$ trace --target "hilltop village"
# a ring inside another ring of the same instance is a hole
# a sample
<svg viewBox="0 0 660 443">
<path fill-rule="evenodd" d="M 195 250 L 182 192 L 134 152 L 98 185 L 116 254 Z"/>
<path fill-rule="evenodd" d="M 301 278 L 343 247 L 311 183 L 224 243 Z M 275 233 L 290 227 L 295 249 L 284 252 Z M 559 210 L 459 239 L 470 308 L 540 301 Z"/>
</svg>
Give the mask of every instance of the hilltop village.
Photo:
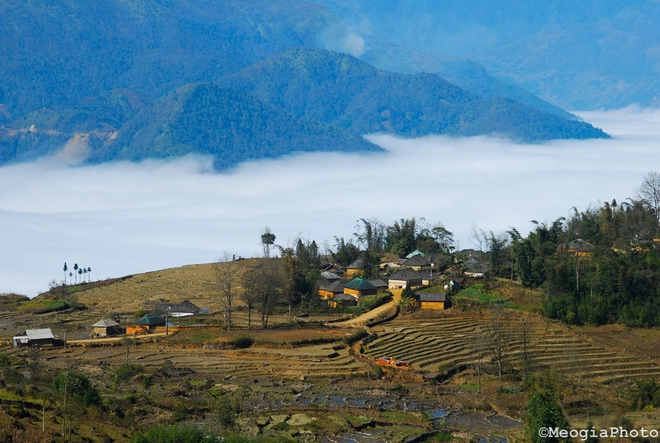
<svg viewBox="0 0 660 443">
<path fill-rule="evenodd" d="M 246 441 L 530 441 L 539 420 L 569 429 L 594 429 L 606 426 L 659 426 L 656 405 L 660 332 L 656 328 L 638 329 L 623 325 L 593 326 L 547 319 L 548 299 L 562 279 L 543 273 L 550 283 L 535 284 L 540 272 L 560 271 L 576 295 L 593 290 L 596 275 L 603 279 L 601 260 L 625 259 L 631 264 L 657 253 L 656 241 L 639 239 L 610 248 L 562 233 L 561 224 L 541 225 L 525 239 L 513 232 L 509 243 L 494 233 L 476 232 L 488 252 L 473 249 L 454 251 L 450 232 L 439 225 L 433 230 L 407 229 L 417 233 L 411 243 L 374 240 L 374 221 L 365 221 L 363 248 L 339 238 L 332 254 L 321 254 L 315 242 L 299 240 L 293 248 L 276 247 L 274 234 L 267 229 L 262 236 L 263 258 L 224 257 L 216 263 L 192 265 L 105 280 L 53 283 L 50 291 L 32 299 L 10 294 L 0 297 L 4 309 L 0 317 L 3 344 L 0 354 L 3 435 L 5 440 L 38 441 L 157 441 L 165 435 L 177 440 L 204 441 L 210 435 Z M 539 268 L 541 252 L 555 264 Z M 528 274 L 524 259 L 538 252 Z M 394 226 L 409 228 L 415 219 L 398 221 Z M 626 221 L 616 210 L 609 213 Z"/>
</svg>

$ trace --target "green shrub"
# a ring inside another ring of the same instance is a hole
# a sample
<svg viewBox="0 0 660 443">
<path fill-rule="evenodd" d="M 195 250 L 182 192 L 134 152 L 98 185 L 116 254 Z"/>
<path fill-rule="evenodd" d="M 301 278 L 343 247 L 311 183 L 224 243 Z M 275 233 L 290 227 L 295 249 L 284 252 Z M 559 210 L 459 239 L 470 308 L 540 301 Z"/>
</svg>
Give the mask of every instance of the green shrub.
<svg viewBox="0 0 660 443">
<path fill-rule="evenodd" d="M 246 336 L 241 336 L 229 342 L 227 344 L 235 349 L 243 349 L 251 347 L 254 343 L 254 339 L 250 337 Z"/>
<path fill-rule="evenodd" d="M 86 375 L 70 371 L 56 377 L 53 381 L 53 387 L 56 392 L 61 393 L 65 392 L 69 395 L 80 400 L 84 406 L 95 405 L 101 405 L 101 397 L 97 389 L 90 382 Z"/>
<path fill-rule="evenodd" d="M 361 330 L 357 332 L 348 336 L 344 337 L 343 342 L 348 346 L 350 346 L 356 342 L 365 338 L 369 336 L 368 332 L 364 330 Z"/>
<path fill-rule="evenodd" d="M 144 371 L 143 367 L 139 365 L 127 364 L 118 367 L 115 371 L 114 383 L 115 385 L 136 375 Z"/>
<path fill-rule="evenodd" d="M 213 443 L 217 441 L 216 436 L 195 428 L 158 427 L 154 427 L 143 434 L 138 434 L 133 438 L 132 443 Z"/>
<path fill-rule="evenodd" d="M 11 365 L 11 361 L 9 357 L 3 354 L 0 354 L 0 367 L 10 367 Z"/>
</svg>

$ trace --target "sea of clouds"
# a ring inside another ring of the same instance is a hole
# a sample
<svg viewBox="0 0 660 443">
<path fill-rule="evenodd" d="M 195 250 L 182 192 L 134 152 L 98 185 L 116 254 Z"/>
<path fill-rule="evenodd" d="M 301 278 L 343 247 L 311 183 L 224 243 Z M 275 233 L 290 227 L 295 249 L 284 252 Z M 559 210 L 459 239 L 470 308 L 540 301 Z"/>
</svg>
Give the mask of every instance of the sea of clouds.
<svg viewBox="0 0 660 443">
<path fill-rule="evenodd" d="M 29 163 L 0 167 L 0 293 L 14 292 L 34 296 L 48 288 L 48 282 L 64 280 L 63 264 L 91 267 L 93 280 L 197 263 L 213 262 L 227 253 L 245 257 L 262 255 L 260 236 L 267 225 L 277 237 L 276 243 L 287 247 L 300 237 L 333 248 L 335 236 L 351 239 L 358 218 L 376 218 L 387 224 L 402 218 L 425 218 L 430 225 L 441 222 L 454 234 L 460 248 L 474 247 L 470 234 L 473 226 L 496 233 L 514 227 L 526 234 L 533 226 L 530 221 L 548 222 L 603 201 L 627 199 L 649 170 L 660 170 L 660 111 L 631 107 L 622 110 L 578 113 L 581 117 L 612 135 L 613 140 L 559 141 L 537 145 L 515 144 L 503 139 L 484 137 L 459 138 L 433 137 L 402 139 L 386 135 L 372 135 L 367 138 L 385 148 L 388 153 L 371 155 L 307 154 L 244 164 L 228 173 L 214 173 L 210 158 L 188 157 L 173 161 L 152 161 L 72 167 L 51 158 Z"/>
</svg>

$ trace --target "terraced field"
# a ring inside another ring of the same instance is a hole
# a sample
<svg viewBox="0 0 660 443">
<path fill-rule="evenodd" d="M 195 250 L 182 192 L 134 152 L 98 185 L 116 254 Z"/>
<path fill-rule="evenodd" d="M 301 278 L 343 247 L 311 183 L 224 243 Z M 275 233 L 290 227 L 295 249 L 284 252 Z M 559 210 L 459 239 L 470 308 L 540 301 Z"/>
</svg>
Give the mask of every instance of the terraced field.
<svg viewBox="0 0 660 443">
<path fill-rule="evenodd" d="M 660 377 L 660 366 L 656 360 L 628 354 L 623 350 L 598 346 L 573 334 L 568 330 L 537 318 L 526 318 L 526 335 L 523 331 L 521 318 L 504 320 L 500 335 L 504 341 L 503 351 L 505 364 L 511 367 L 521 367 L 525 348 L 532 369 L 551 369 L 568 378 L 605 383 Z M 494 341 L 493 319 L 467 316 L 436 319 L 398 319 L 375 328 L 377 338 L 364 345 L 364 353 L 370 357 L 376 358 L 385 356 L 407 361 L 413 368 L 429 372 L 439 372 L 453 365 L 475 365 L 477 352 L 483 352 L 484 361 L 491 360 L 492 352 L 488 351 Z"/>
<path fill-rule="evenodd" d="M 224 350 L 206 349 L 190 346 L 164 346 L 160 343 L 145 343 L 130 349 L 129 362 L 149 368 L 186 368 L 201 376 L 216 378 L 223 377 L 236 379 L 264 377 L 270 375 L 287 378 L 330 376 L 343 376 L 353 374 L 365 374 L 369 369 L 368 365 L 355 360 L 343 345 L 324 344 L 291 349 L 256 347 L 240 350 Z M 119 366 L 125 362 L 126 352 L 123 346 L 88 347 L 71 347 L 66 355 L 59 349 L 42 348 L 43 358 L 53 366 L 58 366 L 72 360 L 86 361 L 88 365 L 108 364 L 112 366 Z"/>
</svg>

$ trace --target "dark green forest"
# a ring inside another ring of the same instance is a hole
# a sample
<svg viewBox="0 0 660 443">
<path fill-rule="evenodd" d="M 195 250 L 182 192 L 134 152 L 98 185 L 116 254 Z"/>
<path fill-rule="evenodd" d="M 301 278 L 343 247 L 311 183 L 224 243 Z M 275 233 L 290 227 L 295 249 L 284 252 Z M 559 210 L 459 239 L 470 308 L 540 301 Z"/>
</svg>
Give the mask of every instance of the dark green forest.
<svg viewBox="0 0 660 443">
<path fill-rule="evenodd" d="M 545 110 L 515 100 L 522 95 L 509 93 L 502 87 L 496 95 L 488 92 L 486 75 L 481 71 L 477 93 L 471 93 L 433 73 L 403 74 L 380 70 L 350 55 L 321 49 L 320 34 L 344 20 L 325 6 L 293 0 L 247 2 L 197 2 L 194 7 L 183 0 L 164 3 L 150 0 L 143 2 L 72 3 L 6 2 L 0 5 L 0 37 L 6 50 L 0 68 L 0 164 L 33 160 L 41 156 L 59 154 L 68 141 L 83 135 L 87 162 L 170 157 L 192 153 L 213 155 L 217 169 L 229 168 L 245 160 L 277 157 L 301 151 L 373 151 L 379 149 L 362 138 L 365 133 L 384 132 L 404 136 L 439 134 L 462 136 L 497 134 L 516 141 L 537 142 L 554 139 L 608 138 L 601 130 L 553 108 L 539 105 Z M 215 86 L 239 90 L 220 92 Z"/>
<path fill-rule="evenodd" d="M 647 327 L 660 325 L 660 216 L 660 174 L 651 171 L 635 191 L 635 197 L 619 203 L 614 200 L 581 210 L 573 207 L 573 214 L 567 218 L 560 218 L 551 223 L 535 223 L 535 229 L 524 237 L 514 228 L 505 233 L 479 232 L 485 243 L 489 246 L 491 271 L 494 276 L 518 279 L 526 287 L 544 289 L 543 312 L 546 316 L 572 324 L 602 325 L 609 323 L 621 323 L 631 326 Z"/>
</svg>

